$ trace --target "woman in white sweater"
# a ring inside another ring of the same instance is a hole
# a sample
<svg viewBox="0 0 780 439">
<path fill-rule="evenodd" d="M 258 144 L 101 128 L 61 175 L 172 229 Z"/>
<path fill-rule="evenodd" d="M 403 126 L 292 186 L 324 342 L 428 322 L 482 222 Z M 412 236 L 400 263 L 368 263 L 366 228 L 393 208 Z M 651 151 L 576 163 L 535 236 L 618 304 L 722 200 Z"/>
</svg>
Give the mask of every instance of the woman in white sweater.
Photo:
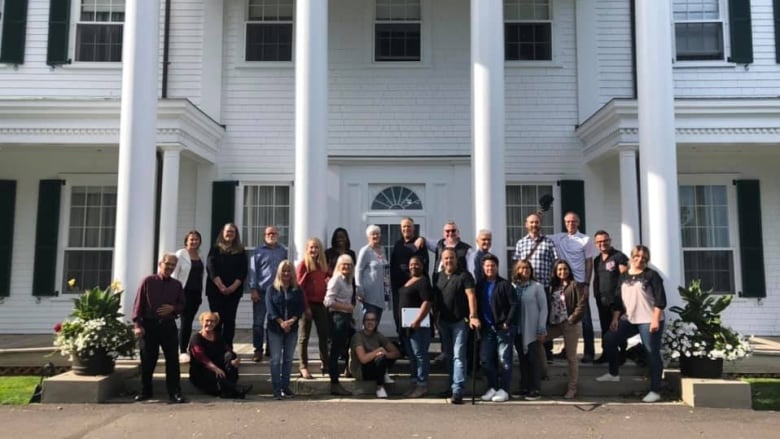
<svg viewBox="0 0 780 439">
<path fill-rule="evenodd" d="M 202 302 L 202 298 L 206 272 L 203 261 L 200 256 L 199 249 L 202 241 L 200 233 L 196 230 L 190 230 L 185 236 L 184 241 L 185 247 L 176 252 L 178 262 L 171 276 L 182 283 L 185 295 L 184 309 L 181 315 L 181 320 L 179 337 L 180 347 L 180 362 L 189 362 L 189 357 L 187 348 L 191 333 L 193 321 Z"/>
</svg>

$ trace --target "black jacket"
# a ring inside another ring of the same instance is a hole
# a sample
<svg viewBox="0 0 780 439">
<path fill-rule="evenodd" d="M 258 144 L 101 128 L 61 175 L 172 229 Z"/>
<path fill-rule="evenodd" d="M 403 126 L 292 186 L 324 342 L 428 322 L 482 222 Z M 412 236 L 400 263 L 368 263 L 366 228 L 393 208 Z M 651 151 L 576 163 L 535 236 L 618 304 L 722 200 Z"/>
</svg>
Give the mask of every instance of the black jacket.
<svg viewBox="0 0 780 439">
<path fill-rule="evenodd" d="M 514 288 L 510 282 L 499 276 L 496 281 L 490 304 L 496 327 L 500 327 L 505 323 L 511 324 L 514 320 L 514 316 L 516 311 L 516 306 Z M 487 280 L 482 279 L 476 286 L 477 300 L 478 309 L 482 302 L 481 297 L 487 293 Z M 487 324 L 483 320 L 482 324 Z"/>
</svg>

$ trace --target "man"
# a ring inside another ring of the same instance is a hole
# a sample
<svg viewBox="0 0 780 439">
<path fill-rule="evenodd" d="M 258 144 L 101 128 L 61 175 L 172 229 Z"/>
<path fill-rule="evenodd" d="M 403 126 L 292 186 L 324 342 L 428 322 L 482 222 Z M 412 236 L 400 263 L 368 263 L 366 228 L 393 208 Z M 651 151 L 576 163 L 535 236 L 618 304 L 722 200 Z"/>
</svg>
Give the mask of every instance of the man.
<svg viewBox="0 0 780 439">
<path fill-rule="evenodd" d="M 256 248 L 250 262 L 249 285 L 253 307 L 253 315 L 252 338 L 254 350 L 252 360 L 259 363 L 262 359 L 264 335 L 264 325 L 266 317 L 265 296 L 267 288 L 272 284 L 275 278 L 277 269 L 280 263 L 287 258 L 287 249 L 282 245 L 278 243 L 278 229 L 273 226 L 266 226 L 264 233 L 264 244 Z"/>
<path fill-rule="evenodd" d="M 469 328 L 476 330 L 480 328 L 480 321 L 477 312 L 477 303 L 473 279 L 467 271 L 459 269 L 457 254 L 454 248 L 445 248 L 441 253 L 441 260 L 443 268 L 438 277 L 436 287 L 436 318 L 442 342 L 442 348 L 450 378 L 452 394 L 451 403 L 456 404 L 463 404 L 463 394 L 466 372 L 466 358 L 467 332 Z"/>
<path fill-rule="evenodd" d="M 443 237 L 435 245 L 430 241 L 426 241 L 427 249 L 435 254 L 433 278 L 433 284 L 436 285 L 439 273 L 443 270 L 442 255 L 443 250 L 447 248 L 451 248 L 455 251 L 457 259 L 458 267 L 463 270 L 467 268 L 466 256 L 471 246 L 460 240 L 458 225 L 453 221 L 448 221 L 443 228 Z"/>
<path fill-rule="evenodd" d="M 514 260 L 528 260 L 531 264 L 537 282 L 541 284 L 547 292 L 552 274 L 552 268 L 554 263 L 558 258 L 558 254 L 554 242 L 541 233 L 541 213 L 532 213 L 526 218 L 525 225 L 528 234 L 517 242 L 515 251 Z M 542 353 L 545 358 L 541 358 L 543 363 L 546 357 L 547 363 L 552 363 L 552 342 L 546 342 L 543 346 Z M 542 375 L 546 376 L 546 369 Z"/>
<path fill-rule="evenodd" d="M 475 241 L 476 245 L 476 249 L 472 248 L 468 250 L 466 257 L 467 269 L 474 278 L 475 284 L 479 284 L 485 277 L 483 266 L 483 257 L 490 252 L 492 244 L 492 232 L 483 228 L 478 233 Z"/>
<path fill-rule="evenodd" d="M 378 315 L 370 311 L 364 315 L 362 331 L 356 333 L 351 339 L 351 359 L 350 366 L 353 376 L 358 380 L 374 380 L 377 386 L 375 395 L 379 398 L 387 398 L 387 393 L 384 387 L 386 374 L 388 369 L 400 355 L 398 348 L 387 338 L 377 330 L 378 324 Z"/>
<path fill-rule="evenodd" d="M 482 258 L 482 270 L 485 276 L 475 285 L 478 298 L 478 305 L 482 336 L 480 354 L 481 363 L 488 382 L 488 391 L 481 397 L 483 401 L 503 402 L 509 400 L 509 393 L 512 380 L 512 354 L 514 334 L 510 327 L 515 310 L 515 293 L 512 284 L 498 275 L 499 259 L 494 255 L 486 252 Z"/>
<path fill-rule="evenodd" d="M 416 241 L 421 239 L 417 235 L 413 218 L 405 217 L 400 222 L 401 233 L 402 237 L 395 243 L 391 253 L 390 262 L 390 269 L 393 315 L 397 334 L 402 334 L 399 301 L 399 289 L 410 279 L 409 262 L 412 256 L 417 256 L 421 262 L 424 276 L 428 276 L 429 264 L 428 251 L 421 243 Z"/>
<path fill-rule="evenodd" d="M 620 251 L 612 247 L 610 235 L 605 230 L 598 230 L 594 236 L 594 242 L 599 252 L 593 260 L 593 290 L 599 316 L 601 330 L 602 354 L 594 363 L 604 364 L 607 360 L 604 354 L 605 336 L 608 331 L 612 317 L 611 307 L 617 287 L 619 275 L 628 271 L 628 257 Z M 625 354 L 626 346 L 624 343 L 620 348 L 620 353 Z"/>
<path fill-rule="evenodd" d="M 170 253 L 165 253 L 158 262 L 158 273 L 147 277 L 142 281 L 137 290 L 131 317 L 134 324 L 134 334 L 141 339 L 141 374 L 142 388 L 141 393 L 135 396 L 135 401 L 143 401 L 153 397 L 152 379 L 161 346 L 165 357 L 166 385 L 170 403 L 181 403 L 185 402 L 181 394 L 180 383 L 180 370 L 178 354 L 178 333 L 175 320 L 182 311 L 184 304 L 184 293 L 181 283 L 170 276 L 177 264 L 177 257 Z"/>
<path fill-rule="evenodd" d="M 580 218 L 575 212 L 567 212 L 564 218 L 565 233 L 557 233 L 550 236 L 551 240 L 555 243 L 561 258 L 569 263 L 574 278 L 577 283 L 580 294 L 587 295 L 590 285 L 593 263 L 592 259 L 595 255 L 595 250 L 589 237 L 579 231 Z M 594 334 L 589 302 L 587 300 L 585 312 L 582 322 L 583 330 L 584 352 L 582 363 L 588 363 L 593 361 L 595 355 L 594 346 Z"/>
</svg>

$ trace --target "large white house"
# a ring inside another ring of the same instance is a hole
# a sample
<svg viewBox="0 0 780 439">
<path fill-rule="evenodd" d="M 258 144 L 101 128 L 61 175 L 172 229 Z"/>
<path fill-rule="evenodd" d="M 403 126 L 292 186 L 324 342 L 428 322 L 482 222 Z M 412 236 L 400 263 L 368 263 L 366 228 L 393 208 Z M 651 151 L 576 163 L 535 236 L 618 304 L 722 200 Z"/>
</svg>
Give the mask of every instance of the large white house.
<svg viewBox="0 0 780 439">
<path fill-rule="evenodd" d="M 679 302 L 675 287 L 695 277 L 722 294 L 735 294 L 726 322 L 747 334 L 780 335 L 780 250 L 780 234 L 771 228 L 780 214 L 780 0 L 0 0 L 0 333 L 46 333 L 71 311 L 70 277 L 87 286 L 122 280 L 131 301 L 139 278 L 153 271 L 158 252 L 180 248 L 186 230 L 200 229 L 208 243 L 223 223 L 234 220 L 249 248 L 260 242 L 265 224 L 276 224 L 294 259 L 310 235 L 327 241 L 339 225 L 349 229 L 354 249 L 363 245 L 365 226 L 378 223 L 389 246 L 397 237 L 400 217 L 414 217 L 424 235 L 437 239 L 446 220 L 456 220 L 467 243 L 483 227 L 494 231 L 494 250 L 504 259 L 524 232 L 523 220 L 544 193 L 556 197 L 551 213 L 543 218 L 546 233 L 562 230 L 562 213 L 571 210 L 581 213 L 583 231 L 608 230 L 623 251 L 640 242 L 649 246 L 672 302 Z M 239 326 L 251 326 L 251 306 L 239 307 Z"/>
</svg>

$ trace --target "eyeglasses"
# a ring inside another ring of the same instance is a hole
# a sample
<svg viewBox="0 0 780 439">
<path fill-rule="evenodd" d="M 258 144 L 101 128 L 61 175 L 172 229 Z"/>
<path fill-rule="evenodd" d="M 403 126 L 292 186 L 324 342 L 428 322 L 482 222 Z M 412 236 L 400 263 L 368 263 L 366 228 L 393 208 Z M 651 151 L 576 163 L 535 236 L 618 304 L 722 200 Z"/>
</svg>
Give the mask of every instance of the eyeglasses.
<svg viewBox="0 0 780 439">
<path fill-rule="evenodd" d="M 595 245 L 596 243 L 597 245 L 609 243 L 612 240 L 610 239 L 607 239 L 603 240 L 595 241 Z"/>
<path fill-rule="evenodd" d="M 264 234 L 267 236 L 278 235 L 278 233 L 276 232 L 269 232 Z"/>
<path fill-rule="evenodd" d="M 456 233 L 457 231 L 457 229 L 444 229 L 444 233 L 448 234 L 452 233 Z"/>
<path fill-rule="evenodd" d="M 367 318 L 363 320 L 365 321 L 363 322 L 375 322 L 378 320 L 376 319 L 371 318 Z"/>
</svg>

